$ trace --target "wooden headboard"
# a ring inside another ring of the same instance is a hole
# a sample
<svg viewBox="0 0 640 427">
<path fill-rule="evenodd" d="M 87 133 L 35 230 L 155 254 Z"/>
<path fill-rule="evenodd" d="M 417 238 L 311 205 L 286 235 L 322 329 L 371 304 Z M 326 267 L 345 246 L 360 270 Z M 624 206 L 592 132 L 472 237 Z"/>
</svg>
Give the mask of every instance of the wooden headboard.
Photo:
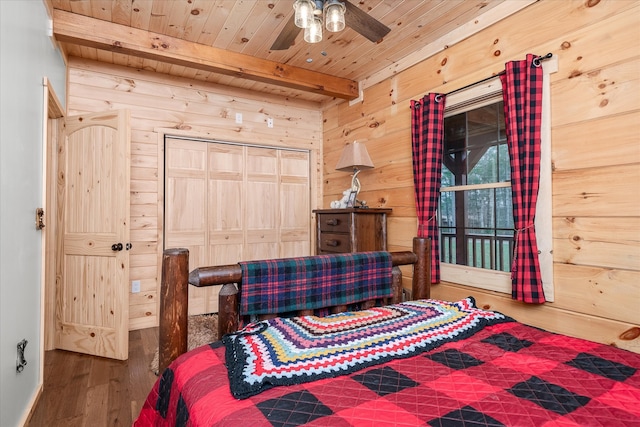
<svg viewBox="0 0 640 427">
<path fill-rule="evenodd" d="M 159 337 L 159 369 L 161 373 L 175 358 L 187 351 L 188 289 L 189 284 L 199 287 L 222 285 L 219 295 L 218 337 L 237 330 L 239 322 L 239 293 L 235 284 L 242 285 L 242 272 L 239 264 L 203 267 L 197 268 L 190 272 L 188 265 L 189 254 L 186 248 L 173 248 L 163 251 L 160 304 Z M 383 303 L 388 304 L 402 302 L 402 274 L 399 265 L 413 265 L 412 286 L 412 299 L 422 299 L 430 297 L 430 239 L 415 237 L 413 241 L 413 251 L 390 252 L 393 269 L 393 297 Z M 346 312 L 346 306 L 331 307 L 331 313 Z M 360 305 L 364 308 L 372 307 L 377 301 L 366 301 Z M 260 319 L 276 317 L 277 313 L 261 316 Z M 299 310 L 298 315 L 313 314 L 307 310 Z"/>
</svg>

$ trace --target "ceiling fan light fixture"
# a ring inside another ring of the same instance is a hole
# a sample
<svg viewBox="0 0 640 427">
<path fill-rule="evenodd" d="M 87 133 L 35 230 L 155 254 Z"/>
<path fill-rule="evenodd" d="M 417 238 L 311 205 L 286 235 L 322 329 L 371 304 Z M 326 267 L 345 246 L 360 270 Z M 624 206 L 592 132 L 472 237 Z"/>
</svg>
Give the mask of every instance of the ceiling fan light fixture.
<svg viewBox="0 0 640 427">
<path fill-rule="evenodd" d="M 310 27 L 313 23 L 314 17 L 314 11 L 316 6 L 314 1 L 310 0 L 295 0 L 293 7 L 295 11 L 295 25 L 300 28 L 306 29 Z"/>
<path fill-rule="evenodd" d="M 324 5 L 324 12 L 326 25 L 326 29 L 331 32 L 338 32 L 344 30 L 345 26 L 345 12 L 346 8 L 344 3 L 343 3 L 338 0 L 327 0 Z"/>
<path fill-rule="evenodd" d="M 379 43 L 392 30 L 359 7 L 364 4 L 366 0 L 360 0 L 358 5 L 354 4 L 355 0 L 291 0 L 295 13 L 289 14 L 286 23 L 271 46 L 271 50 L 285 50 L 294 45 L 301 29 L 305 30 L 304 40 L 309 43 L 317 43 L 323 41 L 322 31 L 337 32 L 344 30 L 348 26 L 356 32 L 374 43 Z M 310 28 L 312 24 L 315 28 Z"/>
<path fill-rule="evenodd" d="M 319 43 L 322 39 L 322 21 L 321 17 L 317 16 L 313 16 L 313 22 L 309 27 L 304 29 L 304 40 L 309 43 Z"/>
</svg>

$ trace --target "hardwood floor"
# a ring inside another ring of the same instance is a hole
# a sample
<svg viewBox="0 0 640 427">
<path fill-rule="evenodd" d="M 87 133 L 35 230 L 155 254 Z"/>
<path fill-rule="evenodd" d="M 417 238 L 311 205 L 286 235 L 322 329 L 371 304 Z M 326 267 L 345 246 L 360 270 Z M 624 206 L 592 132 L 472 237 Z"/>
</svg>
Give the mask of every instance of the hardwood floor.
<svg viewBox="0 0 640 427">
<path fill-rule="evenodd" d="M 129 332 L 129 359 L 125 362 L 59 350 L 45 352 L 43 391 L 26 427 L 86 426 L 97 427 L 130 426 L 138 415 L 146 397 L 157 378 L 148 368 L 158 344 L 158 327 Z"/>
</svg>

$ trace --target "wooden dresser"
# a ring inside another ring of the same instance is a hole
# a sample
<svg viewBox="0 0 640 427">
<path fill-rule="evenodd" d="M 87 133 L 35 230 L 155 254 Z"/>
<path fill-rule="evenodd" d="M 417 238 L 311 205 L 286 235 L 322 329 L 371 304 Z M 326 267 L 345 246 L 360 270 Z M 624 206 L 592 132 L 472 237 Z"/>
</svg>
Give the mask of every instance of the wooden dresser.
<svg viewBox="0 0 640 427">
<path fill-rule="evenodd" d="M 337 209 L 315 210 L 317 225 L 317 239 L 316 254 L 340 253 L 387 250 L 387 240 L 386 217 L 393 209 L 369 208 L 365 209 L 359 208 L 348 208 L 344 209 Z"/>
</svg>

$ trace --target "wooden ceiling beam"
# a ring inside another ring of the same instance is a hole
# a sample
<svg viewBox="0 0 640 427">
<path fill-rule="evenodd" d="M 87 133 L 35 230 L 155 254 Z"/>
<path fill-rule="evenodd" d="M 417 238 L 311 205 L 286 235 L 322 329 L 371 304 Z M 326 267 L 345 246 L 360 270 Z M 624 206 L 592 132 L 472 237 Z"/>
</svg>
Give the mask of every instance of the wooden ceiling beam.
<svg viewBox="0 0 640 427">
<path fill-rule="evenodd" d="M 179 39 L 161 34 L 96 19 L 56 9 L 53 15 L 53 27 L 54 37 L 59 41 L 169 63 L 237 77 L 301 90 L 348 100 L 358 98 L 358 83 L 355 81 L 238 53 Z"/>
</svg>

